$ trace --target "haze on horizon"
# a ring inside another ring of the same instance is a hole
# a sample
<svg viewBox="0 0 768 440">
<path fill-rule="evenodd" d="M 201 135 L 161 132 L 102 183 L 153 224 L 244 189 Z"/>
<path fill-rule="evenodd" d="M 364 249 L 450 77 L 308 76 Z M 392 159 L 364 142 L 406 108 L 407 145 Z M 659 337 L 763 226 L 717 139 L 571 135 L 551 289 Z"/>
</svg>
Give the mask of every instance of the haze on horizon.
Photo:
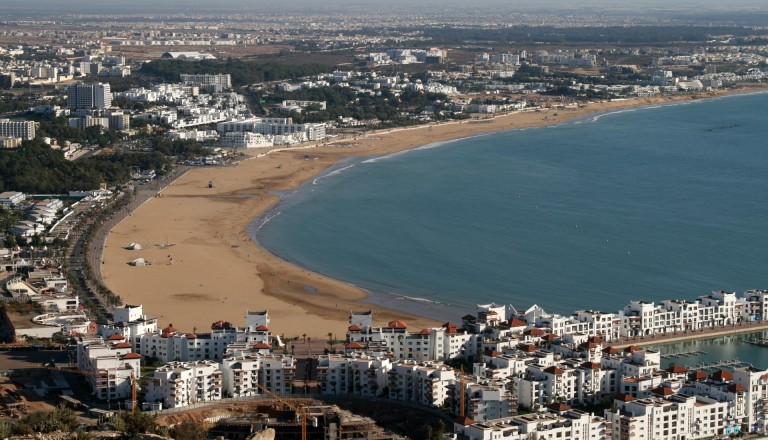
<svg viewBox="0 0 768 440">
<path fill-rule="evenodd" d="M 724 2 L 709 0 L 681 0 L 671 3 L 665 0 L 645 0 L 638 2 L 617 2 L 610 0 L 481 0 L 468 4 L 462 0 L 420 0 L 416 3 L 406 0 L 391 0 L 385 4 L 372 0 L 293 0 L 289 2 L 278 2 L 262 0 L 220 0 L 215 2 L 196 0 L 167 0 L 163 2 L 148 0 L 135 0 L 131 2 L 108 0 L 73 0 L 66 2 L 58 0 L 27 0 L 23 2 L 12 2 L 3 6 L 0 16 L 25 14 L 34 15 L 61 13 L 86 14 L 130 13 L 137 14 L 199 13 L 224 14 L 239 10 L 259 12 L 292 11 L 322 12 L 347 8 L 355 12 L 369 10 L 373 12 L 390 11 L 400 7 L 420 10 L 433 9 L 439 10 L 460 9 L 477 12 L 485 8 L 495 8 L 520 12 L 593 11 L 663 11 L 714 12 L 721 11 L 731 13 L 741 10 L 764 11 L 765 0 L 731 0 Z M 407 14 L 408 9 L 399 12 Z"/>
</svg>

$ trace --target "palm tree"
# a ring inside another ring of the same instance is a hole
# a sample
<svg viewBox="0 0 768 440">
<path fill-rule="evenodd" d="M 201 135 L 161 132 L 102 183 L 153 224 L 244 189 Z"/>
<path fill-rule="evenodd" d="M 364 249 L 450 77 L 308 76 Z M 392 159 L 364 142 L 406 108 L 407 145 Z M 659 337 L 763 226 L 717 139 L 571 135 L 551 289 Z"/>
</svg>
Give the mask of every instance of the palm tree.
<svg viewBox="0 0 768 440">
<path fill-rule="evenodd" d="M 302 334 L 302 336 L 305 344 L 307 341 L 307 334 L 306 333 Z"/>
<path fill-rule="evenodd" d="M 308 337 L 306 338 L 308 350 L 307 354 L 310 355 L 311 353 L 311 337 Z"/>
</svg>

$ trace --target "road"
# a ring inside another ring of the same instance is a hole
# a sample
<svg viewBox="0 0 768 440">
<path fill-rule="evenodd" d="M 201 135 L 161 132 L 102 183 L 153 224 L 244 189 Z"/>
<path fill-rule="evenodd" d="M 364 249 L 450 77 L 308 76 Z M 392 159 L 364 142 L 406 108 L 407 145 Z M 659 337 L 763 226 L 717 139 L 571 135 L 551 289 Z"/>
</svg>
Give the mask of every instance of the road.
<svg viewBox="0 0 768 440">
<path fill-rule="evenodd" d="M 99 293 L 104 285 L 100 270 L 101 268 L 104 245 L 107 236 L 112 229 L 116 225 L 142 204 L 156 195 L 160 191 L 187 172 L 190 167 L 178 166 L 171 173 L 154 181 L 137 186 L 130 201 L 116 212 L 111 212 L 111 207 L 124 197 L 129 196 L 124 192 L 118 192 L 109 205 L 104 207 L 100 212 L 91 212 L 72 233 L 70 240 L 72 244 L 67 250 L 67 269 L 74 281 L 73 291 L 83 298 L 88 298 L 93 305 L 90 311 L 95 319 L 99 322 L 103 322 L 107 320 L 110 314 L 108 301 Z M 86 239 L 93 228 L 97 228 L 87 243 L 88 248 L 86 253 Z M 87 266 L 90 267 L 93 281 L 87 276 Z M 87 255 L 87 265 L 84 259 Z"/>
</svg>

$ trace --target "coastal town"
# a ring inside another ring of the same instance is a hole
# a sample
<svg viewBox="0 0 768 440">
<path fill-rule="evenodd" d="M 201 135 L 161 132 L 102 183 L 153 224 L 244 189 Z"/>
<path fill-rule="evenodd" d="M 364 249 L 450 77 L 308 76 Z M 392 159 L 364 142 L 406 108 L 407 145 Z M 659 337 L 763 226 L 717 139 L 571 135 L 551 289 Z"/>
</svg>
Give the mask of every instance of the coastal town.
<svg viewBox="0 0 768 440">
<path fill-rule="evenodd" d="M 0 21 L 0 336 L 2 366 L 25 351 L 35 359 L 1 371 L 16 384 L 77 411 L 86 429 L 122 426 L 119 417 L 152 417 L 171 428 L 190 425 L 200 437 L 174 432 L 175 438 L 443 438 L 474 440 L 517 439 L 694 439 L 767 434 L 768 367 L 730 358 L 708 363 L 686 362 L 695 352 L 663 353 L 660 344 L 748 333 L 759 351 L 768 325 L 768 290 L 691 292 L 691 298 L 633 300 L 616 312 L 593 309 L 554 314 L 535 304 L 481 304 L 463 317 L 408 306 L 372 303 L 362 288 L 290 263 L 254 242 L 254 218 L 267 214 L 288 193 L 351 157 L 376 157 L 475 135 L 567 123 L 599 113 L 764 91 L 768 72 L 768 45 L 759 18 L 737 14 L 716 25 L 683 12 L 683 26 L 670 25 L 654 14 L 584 10 L 569 15 L 501 10 L 494 18 L 459 9 L 447 13 L 419 8 L 419 19 L 353 8 L 341 24 L 335 11 L 273 9 L 229 15 L 90 12 L 73 14 L 15 12 L 14 5 Z M 0 433 L 5 439 L 32 400 L 0 388 Z M 421 414 L 418 428 L 403 423 L 414 414 Z"/>
<path fill-rule="evenodd" d="M 145 314 L 141 305 L 115 307 L 112 322 L 98 325 L 95 336 L 77 338 L 77 368 L 86 373 L 95 395 L 102 399 L 125 400 L 129 408 L 140 403 L 131 399 L 135 378 L 140 376 L 142 359 L 153 359 L 160 364 L 147 379 L 142 409 L 155 410 L 210 404 L 225 399 L 267 395 L 285 396 L 306 394 L 379 398 L 444 409 L 455 417 L 452 431 L 469 439 L 494 439 L 496 435 L 524 439 L 534 432 L 548 437 L 627 438 L 630 431 L 643 438 L 706 438 L 723 433 L 764 432 L 764 407 L 768 392 L 768 370 L 750 365 L 731 369 L 688 368 L 676 364 L 662 370 L 660 352 L 636 345 L 667 336 L 723 330 L 727 333 L 765 329 L 767 291 L 755 290 L 738 297 L 732 292 L 716 291 L 692 301 L 672 300 L 658 304 L 634 300 L 617 314 L 586 310 L 567 316 L 549 314 L 536 305 L 522 311 L 508 305 L 478 305 L 476 314 L 462 317 L 460 325 L 448 322 L 438 327 L 411 330 L 399 319 L 376 327 L 372 311 L 351 312 L 345 341 L 329 341 L 325 354 L 314 356 L 315 366 L 302 377 L 295 375 L 300 356 L 278 335 L 271 334 L 268 311 L 247 312 L 242 328 L 223 320 L 212 323 L 209 332 L 185 333 L 170 326 L 160 329 L 156 318 Z M 578 409 L 613 402 L 601 414 Z M 472 366 L 466 373 L 456 368 L 454 360 Z"/>
</svg>

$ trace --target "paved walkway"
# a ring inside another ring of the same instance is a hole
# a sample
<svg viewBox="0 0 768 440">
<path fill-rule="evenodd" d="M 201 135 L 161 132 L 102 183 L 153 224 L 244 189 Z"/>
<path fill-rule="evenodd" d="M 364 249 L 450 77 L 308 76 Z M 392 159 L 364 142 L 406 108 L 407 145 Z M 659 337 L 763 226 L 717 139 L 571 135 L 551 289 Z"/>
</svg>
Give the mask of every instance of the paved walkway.
<svg viewBox="0 0 768 440">
<path fill-rule="evenodd" d="M 700 330 L 683 332 L 674 332 L 660 335 L 630 338 L 622 338 L 611 341 L 605 344 L 614 347 L 621 348 L 633 345 L 641 346 L 661 344 L 698 339 L 707 339 L 725 335 L 749 333 L 768 330 L 768 321 L 759 321 L 755 322 L 744 322 L 732 325 L 722 327 L 708 328 Z"/>
</svg>

